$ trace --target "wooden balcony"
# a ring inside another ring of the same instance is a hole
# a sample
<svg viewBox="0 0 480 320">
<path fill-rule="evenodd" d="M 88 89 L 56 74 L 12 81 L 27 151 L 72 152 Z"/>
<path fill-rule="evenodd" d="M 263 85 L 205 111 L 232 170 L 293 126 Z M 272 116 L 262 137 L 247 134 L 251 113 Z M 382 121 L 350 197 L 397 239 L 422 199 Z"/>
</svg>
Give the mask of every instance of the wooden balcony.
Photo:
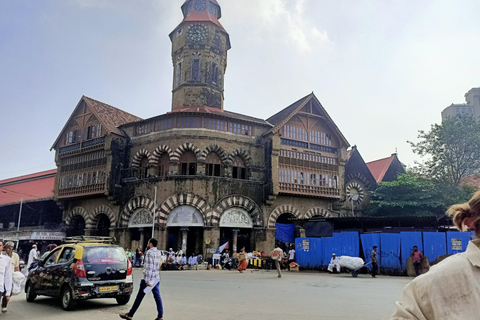
<svg viewBox="0 0 480 320">
<path fill-rule="evenodd" d="M 309 196 L 319 197 L 336 198 L 336 199 L 340 198 L 340 189 L 336 188 L 324 187 L 307 185 L 303 184 L 289 183 L 279 182 L 279 192 L 282 193 L 302 195 Z"/>
</svg>

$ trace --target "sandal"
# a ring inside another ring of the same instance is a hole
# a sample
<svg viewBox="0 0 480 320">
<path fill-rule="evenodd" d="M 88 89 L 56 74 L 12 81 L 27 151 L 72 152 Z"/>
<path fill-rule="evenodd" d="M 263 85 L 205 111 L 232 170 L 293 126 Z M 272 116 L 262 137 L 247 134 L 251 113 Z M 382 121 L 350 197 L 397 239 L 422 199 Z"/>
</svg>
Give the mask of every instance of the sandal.
<svg viewBox="0 0 480 320">
<path fill-rule="evenodd" d="M 130 320 L 134 319 L 131 317 L 129 317 L 127 313 L 123 314 L 119 314 L 120 318 Z"/>
</svg>

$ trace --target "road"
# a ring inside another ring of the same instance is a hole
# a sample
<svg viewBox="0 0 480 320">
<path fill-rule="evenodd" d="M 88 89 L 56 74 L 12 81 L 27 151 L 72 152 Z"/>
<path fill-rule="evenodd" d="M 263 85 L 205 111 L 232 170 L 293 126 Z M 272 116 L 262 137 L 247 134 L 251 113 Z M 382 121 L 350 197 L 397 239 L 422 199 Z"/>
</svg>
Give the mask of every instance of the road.
<svg viewBox="0 0 480 320">
<path fill-rule="evenodd" d="M 331 274 L 320 272 L 284 272 L 282 278 L 277 278 L 275 271 L 247 271 L 241 274 L 235 271 L 219 270 L 201 271 L 170 271 L 162 272 L 161 293 L 164 305 L 164 320 L 215 320 L 246 319 L 279 320 L 328 319 L 337 320 L 388 319 L 393 312 L 394 301 L 398 299 L 402 288 L 412 278 L 381 276 L 374 278 L 361 274 L 355 279 L 349 274 Z M 46 319 L 55 320 L 66 319 L 104 320 L 119 319 L 118 313 L 127 312 L 133 303 L 134 296 L 126 306 L 118 306 L 114 299 L 102 299 L 86 301 L 79 304 L 76 311 L 64 312 L 57 300 L 49 297 L 38 297 L 34 303 L 26 303 L 25 293 L 13 297 L 6 314 L 0 316 L 0 320 Z M 148 294 L 133 319 L 152 320 L 156 318 L 155 303 L 152 296 Z M 141 278 L 141 269 L 135 269 L 134 273 L 136 289 Z"/>
</svg>

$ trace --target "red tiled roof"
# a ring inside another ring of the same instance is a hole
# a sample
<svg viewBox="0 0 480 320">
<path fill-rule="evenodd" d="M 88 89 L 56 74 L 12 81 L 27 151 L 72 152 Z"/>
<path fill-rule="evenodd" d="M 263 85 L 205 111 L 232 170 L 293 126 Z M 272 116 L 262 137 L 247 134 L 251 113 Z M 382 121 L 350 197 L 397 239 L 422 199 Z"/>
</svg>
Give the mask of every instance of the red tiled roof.
<svg viewBox="0 0 480 320">
<path fill-rule="evenodd" d="M 18 177 L 0 180 L 0 206 L 3 205 L 20 202 L 23 196 L 23 201 L 28 201 L 53 198 L 54 192 L 55 175 L 58 170 L 55 169 L 51 170 Z"/>
<path fill-rule="evenodd" d="M 374 177 L 377 183 L 378 183 L 382 181 L 384 176 L 391 164 L 395 156 L 396 155 L 393 155 L 387 158 L 381 159 L 366 163 L 370 171 Z"/>
</svg>

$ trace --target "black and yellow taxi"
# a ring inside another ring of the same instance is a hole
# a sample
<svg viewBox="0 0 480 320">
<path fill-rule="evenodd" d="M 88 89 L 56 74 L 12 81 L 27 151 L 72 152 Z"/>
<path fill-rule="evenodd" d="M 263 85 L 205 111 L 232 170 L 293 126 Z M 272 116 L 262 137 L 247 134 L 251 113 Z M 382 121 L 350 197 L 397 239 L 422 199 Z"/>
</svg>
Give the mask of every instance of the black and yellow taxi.
<svg viewBox="0 0 480 320">
<path fill-rule="evenodd" d="M 60 297 L 62 308 L 66 310 L 73 310 L 79 300 L 99 298 L 115 298 L 118 304 L 123 305 L 129 301 L 133 288 L 133 267 L 122 247 L 114 244 L 114 238 L 106 237 L 91 237 L 81 236 L 65 238 L 64 242 L 49 253 L 43 260 L 39 261 L 38 266 L 29 272 L 25 285 L 26 298 L 27 302 L 33 302 L 38 295 Z"/>
</svg>

